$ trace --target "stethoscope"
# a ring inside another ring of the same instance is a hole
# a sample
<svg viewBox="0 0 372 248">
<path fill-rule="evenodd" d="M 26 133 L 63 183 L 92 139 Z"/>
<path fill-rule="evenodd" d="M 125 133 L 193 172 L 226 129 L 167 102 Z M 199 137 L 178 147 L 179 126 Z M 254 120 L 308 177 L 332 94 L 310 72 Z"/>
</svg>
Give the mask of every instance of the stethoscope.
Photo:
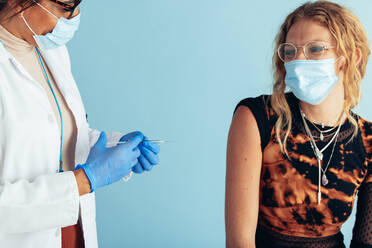
<svg viewBox="0 0 372 248">
<path fill-rule="evenodd" d="M 49 77 L 46 71 L 45 66 L 43 62 L 38 48 L 36 46 L 35 49 L 38 55 L 39 60 L 43 69 L 46 79 L 51 90 L 59 112 L 61 125 L 60 144 L 60 149 L 59 168 L 59 172 L 63 172 L 63 167 L 62 169 L 63 161 L 63 157 L 62 159 L 63 153 L 63 121 L 62 114 L 59 103 L 56 96 L 52 86 L 50 82 Z"/>
<path fill-rule="evenodd" d="M 39 60 L 43 69 L 43 71 L 47 80 L 49 86 L 51 90 L 56 103 L 59 112 L 61 124 L 60 147 L 59 167 L 59 172 L 63 172 L 63 167 L 62 169 L 63 161 L 62 157 L 63 155 L 63 121 L 62 114 L 59 103 L 55 94 L 52 86 L 50 82 L 49 77 L 46 71 L 45 66 L 42 60 L 41 55 L 37 47 L 35 47 L 35 49 L 38 55 Z M 6 50 L 6 47 L 4 43 L 0 40 L 0 42 Z"/>
</svg>

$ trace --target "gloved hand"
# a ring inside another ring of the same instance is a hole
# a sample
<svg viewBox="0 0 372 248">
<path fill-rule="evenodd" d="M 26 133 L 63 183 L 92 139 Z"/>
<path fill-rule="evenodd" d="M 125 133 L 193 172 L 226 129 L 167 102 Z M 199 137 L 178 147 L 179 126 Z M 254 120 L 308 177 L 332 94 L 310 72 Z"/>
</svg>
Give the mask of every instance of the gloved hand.
<svg viewBox="0 0 372 248">
<path fill-rule="evenodd" d="M 159 162 L 159 158 L 158 154 L 160 151 L 160 146 L 157 144 L 153 142 L 147 141 L 147 137 L 144 137 L 144 139 L 139 145 L 139 149 L 141 153 L 141 154 L 138 159 L 138 163 L 133 167 L 132 166 L 132 171 L 139 174 L 144 172 L 145 171 L 150 171 L 154 165 L 158 164 Z M 127 141 L 132 133 L 127 134 L 122 137 L 121 137 L 120 141 Z"/>
<path fill-rule="evenodd" d="M 127 175 L 138 162 L 138 158 L 141 154 L 140 150 L 138 146 L 143 140 L 144 138 L 143 134 L 139 132 L 134 132 L 129 135 L 126 143 L 115 146 L 114 147 L 106 148 L 107 138 L 105 132 L 101 132 L 98 140 L 94 146 L 90 150 L 86 163 L 82 165 L 78 165 L 75 170 L 82 168 L 85 172 L 91 184 L 91 192 L 94 192 L 97 188 L 108 185 L 117 181 Z"/>
</svg>

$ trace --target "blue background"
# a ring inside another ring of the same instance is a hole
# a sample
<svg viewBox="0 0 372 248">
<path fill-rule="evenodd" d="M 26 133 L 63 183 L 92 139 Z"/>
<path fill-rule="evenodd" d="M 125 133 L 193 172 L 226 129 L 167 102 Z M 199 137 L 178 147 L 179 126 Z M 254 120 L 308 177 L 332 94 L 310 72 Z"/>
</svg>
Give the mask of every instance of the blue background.
<svg viewBox="0 0 372 248">
<path fill-rule="evenodd" d="M 82 95 L 91 126 L 99 130 L 127 132 L 141 129 L 149 138 L 170 140 L 175 142 L 162 144 L 161 163 L 149 173 L 134 176 L 128 183 L 120 182 L 97 191 L 97 224 L 100 247 L 224 247 L 224 192 L 226 139 L 233 109 L 240 99 L 271 92 L 271 59 L 273 51 L 273 40 L 284 18 L 304 1 L 193 0 L 138 0 L 134 1 L 123 0 L 119 1 L 82 1 L 82 23 L 79 31 L 69 45 L 74 75 Z M 372 41 L 372 1 L 366 0 L 338 1 L 346 5 L 360 18 Z M 372 111 L 367 111 L 372 102 L 371 97 L 366 97 L 371 91 L 372 69 L 369 65 L 363 88 L 364 97 L 358 110 L 361 115 L 372 121 Z M 345 224 L 343 229 L 347 244 L 350 240 L 354 217 Z"/>
</svg>

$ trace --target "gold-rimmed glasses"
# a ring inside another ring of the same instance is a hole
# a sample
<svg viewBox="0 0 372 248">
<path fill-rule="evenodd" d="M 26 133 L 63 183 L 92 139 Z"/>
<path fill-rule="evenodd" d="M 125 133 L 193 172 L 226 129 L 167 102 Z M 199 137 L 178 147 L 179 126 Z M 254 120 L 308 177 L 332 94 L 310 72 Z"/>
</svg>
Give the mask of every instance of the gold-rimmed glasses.
<svg viewBox="0 0 372 248">
<path fill-rule="evenodd" d="M 298 51 L 298 48 L 302 48 L 304 54 L 307 59 L 314 60 L 318 60 L 323 59 L 326 52 L 330 49 L 335 48 L 335 46 L 330 46 L 327 42 L 319 41 L 310 41 L 305 44 L 306 45 L 300 46 L 295 46 L 294 44 L 290 43 L 284 43 L 279 45 L 277 52 L 279 57 L 282 61 L 286 63 L 296 59 Z"/>
</svg>

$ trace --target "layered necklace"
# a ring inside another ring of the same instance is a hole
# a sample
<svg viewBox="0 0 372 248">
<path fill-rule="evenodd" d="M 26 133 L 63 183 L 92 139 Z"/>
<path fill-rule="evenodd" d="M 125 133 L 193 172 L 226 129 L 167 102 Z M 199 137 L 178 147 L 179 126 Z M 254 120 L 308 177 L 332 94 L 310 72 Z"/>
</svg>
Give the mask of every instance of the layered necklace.
<svg viewBox="0 0 372 248">
<path fill-rule="evenodd" d="M 326 172 L 328 168 L 333 155 L 341 127 L 345 117 L 345 114 L 343 113 L 340 119 L 339 125 L 331 128 L 322 132 L 319 128 L 318 129 L 314 123 L 311 124 L 320 132 L 319 136 L 321 141 L 323 141 L 324 137 L 323 133 L 328 133 L 335 129 L 337 126 L 337 129 L 328 143 L 321 149 L 320 150 L 316 144 L 315 140 L 305 119 L 306 116 L 302 110 L 300 104 L 299 107 L 304 125 L 305 130 L 307 134 L 310 138 L 310 143 L 313 151 L 317 159 L 318 165 L 318 204 L 320 204 L 321 198 L 321 185 L 326 186 L 329 182 L 329 181 L 326 175 Z M 323 153 L 332 143 L 333 142 L 334 142 L 331 154 L 325 169 L 322 168 L 323 157 Z M 324 127 L 324 125 L 321 126 Z M 326 135 L 329 136 L 331 135 Z"/>
<path fill-rule="evenodd" d="M 331 131 L 333 131 L 339 126 L 335 126 L 326 130 L 321 130 L 321 129 L 317 127 L 316 123 L 313 123 L 313 122 L 309 120 L 309 121 L 315 129 L 319 132 L 319 136 L 314 136 L 314 138 L 318 138 L 322 141 L 325 140 L 323 139 L 331 136 L 334 135 L 334 132 Z M 323 129 L 324 129 L 324 125 L 323 123 L 321 124 Z"/>
</svg>

